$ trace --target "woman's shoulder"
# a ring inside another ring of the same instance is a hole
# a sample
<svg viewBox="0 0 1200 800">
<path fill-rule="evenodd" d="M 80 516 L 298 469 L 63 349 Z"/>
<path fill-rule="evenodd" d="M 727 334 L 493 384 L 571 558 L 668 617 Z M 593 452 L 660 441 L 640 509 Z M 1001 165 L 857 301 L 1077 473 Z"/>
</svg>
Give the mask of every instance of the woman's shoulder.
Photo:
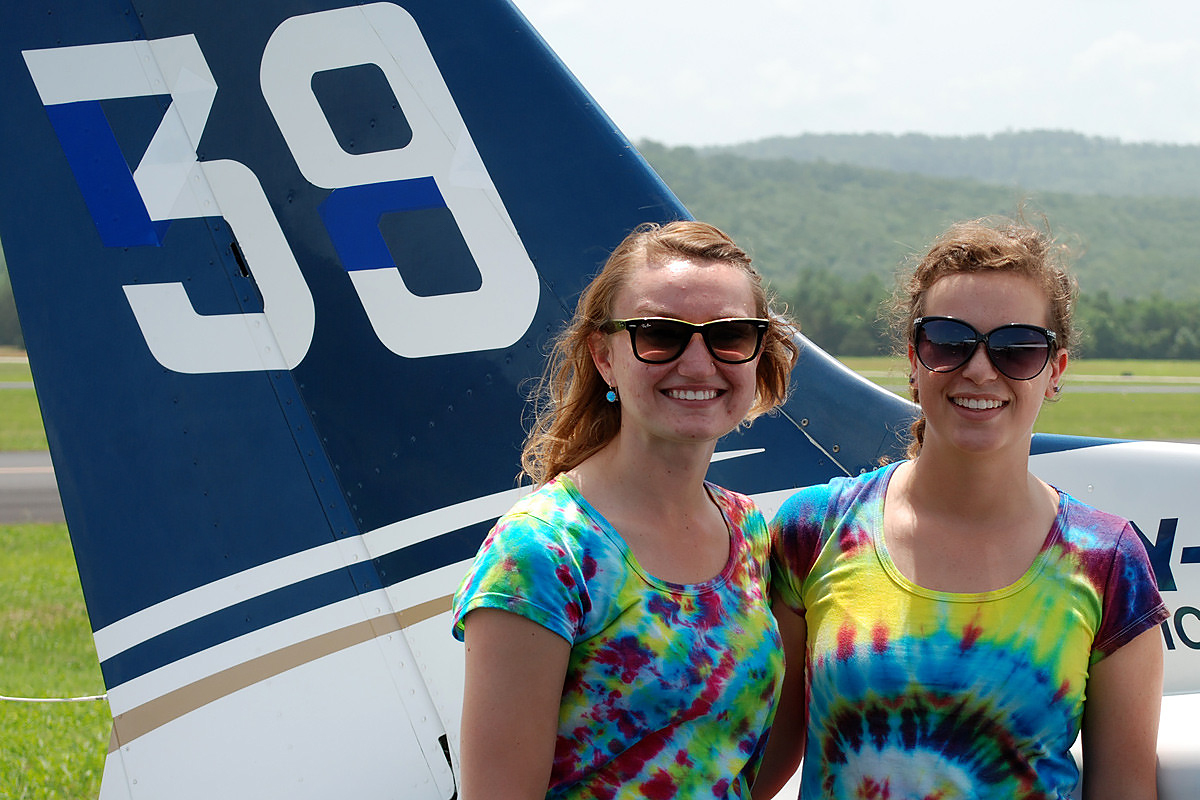
<svg viewBox="0 0 1200 800">
<path fill-rule="evenodd" d="M 792 516 L 803 516 L 815 510 L 825 511 L 831 508 L 845 508 L 882 496 L 892 473 L 900 462 L 894 462 L 855 476 L 838 476 L 824 483 L 811 485 L 798 490 L 782 504 L 776 519 Z"/>
<path fill-rule="evenodd" d="M 1063 537 L 1076 546 L 1086 546 L 1108 548 L 1116 545 L 1121 540 L 1136 532 L 1130 520 L 1113 513 L 1105 511 L 1080 500 L 1056 487 L 1060 500 L 1060 510 L 1059 517 L 1062 521 Z"/>
<path fill-rule="evenodd" d="M 1149 544 L 1130 520 L 1087 504 L 1059 490 L 1063 553 L 1069 553 L 1079 572 L 1094 589 L 1102 604 L 1101 624 L 1095 635 L 1092 660 L 1096 661 L 1115 651 L 1143 632 L 1167 618 L 1168 613 L 1158 588 L 1158 582 L 1148 548 Z"/>
<path fill-rule="evenodd" d="M 1062 544 L 1067 551 L 1072 552 L 1097 583 L 1103 582 L 1110 575 L 1123 579 L 1153 582 L 1153 569 L 1150 559 L 1149 544 L 1131 520 L 1097 508 L 1059 490 L 1060 497 L 1059 520 Z"/>
<path fill-rule="evenodd" d="M 565 476 L 558 476 L 524 495 L 499 517 L 489 535 L 489 539 L 501 538 L 511 544 L 520 541 L 533 546 L 542 546 L 551 541 L 560 544 L 566 544 L 580 537 L 586 531 L 594 531 L 597 525 L 585 508 L 586 503 Z"/>
<path fill-rule="evenodd" d="M 519 517 L 531 517 L 553 522 L 563 515 L 574 515 L 580 512 L 580 495 L 565 475 L 559 475 L 543 484 L 531 489 L 526 488 L 525 492 L 500 518 L 501 522 Z"/>
</svg>

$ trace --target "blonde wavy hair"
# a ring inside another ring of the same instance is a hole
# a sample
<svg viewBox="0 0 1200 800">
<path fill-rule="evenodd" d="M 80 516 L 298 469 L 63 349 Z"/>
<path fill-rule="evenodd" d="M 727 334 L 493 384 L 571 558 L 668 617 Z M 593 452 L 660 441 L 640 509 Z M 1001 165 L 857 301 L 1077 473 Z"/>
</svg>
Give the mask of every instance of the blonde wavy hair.
<svg viewBox="0 0 1200 800">
<path fill-rule="evenodd" d="M 607 386 L 595 366 L 587 343 L 611 317 L 616 297 L 633 271 L 641 266 L 674 257 L 723 262 L 745 271 L 750 277 L 757 317 L 773 320 L 764 339 L 756 374 L 756 397 L 743 425 L 785 401 L 792 371 L 799 351 L 791 335 L 793 326 L 771 308 L 771 301 L 759 275 L 751 265 L 751 258 L 724 233 L 710 224 L 693 221 L 677 221 L 666 224 L 646 223 L 637 227 L 613 252 L 580 297 L 572 320 L 554 341 L 547 365 L 533 392 L 533 421 L 521 455 L 522 471 L 538 486 L 573 468 L 609 443 L 620 429 L 620 405 L 606 401 Z"/>
</svg>

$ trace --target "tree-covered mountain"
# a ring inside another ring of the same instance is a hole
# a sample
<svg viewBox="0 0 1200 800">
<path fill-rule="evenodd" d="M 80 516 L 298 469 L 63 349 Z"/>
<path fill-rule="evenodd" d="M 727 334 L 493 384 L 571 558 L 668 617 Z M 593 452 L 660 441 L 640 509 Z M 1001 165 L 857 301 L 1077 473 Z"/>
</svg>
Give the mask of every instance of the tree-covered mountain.
<svg viewBox="0 0 1200 800">
<path fill-rule="evenodd" d="M 1026 220 L 1037 223 L 1043 214 L 1051 230 L 1075 254 L 1074 269 L 1085 292 L 1107 291 L 1114 298 L 1143 297 L 1157 291 L 1166 296 L 1200 297 L 1200 198 L 1068 194 L 988 184 L 978 180 L 941 178 L 826 162 L 749 158 L 642 142 L 638 148 L 694 216 L 713 222 L 750 247 L 763 271 L 783 286 L 805 270 L 830 271 L 852 280 L 872 274 L 889 281 L 899 266 L 954 221 L 993 215 L 1013 216 L 1023 209 Z"/>
<path fill-rule="evenodd" d="M 806 134 L 790 137 L 774 137 L 737 145 L 699 149 L 701 155 L 727 154 L 757 159 L 836 163 L 937 177 L 966 178 L 1033 191 L 1129 196 L 1200 197 L 1200 145 L 1136 144 L 1068 132 L 1042 130 L 962 137 L 936 137 L 920 134 L 866 134 L 862 135 Z"/>
</svg>

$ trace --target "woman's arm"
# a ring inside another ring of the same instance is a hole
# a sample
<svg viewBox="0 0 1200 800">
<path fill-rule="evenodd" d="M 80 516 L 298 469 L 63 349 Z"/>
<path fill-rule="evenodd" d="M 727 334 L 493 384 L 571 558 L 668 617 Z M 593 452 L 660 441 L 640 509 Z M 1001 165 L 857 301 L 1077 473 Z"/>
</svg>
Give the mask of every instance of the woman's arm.
<svg viewBox="0 0 1200 800">
<path fill-rule="evenodd" d="M 465 686 L 461 730 L 461 800 L 542 800 L 547 791 L 555 748 L 560 702 L 571 647 L 566 640 L 537 623 L 513 613 L 485 608 L 470 611 L 464 619 L 466 656 Z"/>
<path fill-rule="evenodd" d="M 1111 797 L 1126 800 L 1156 800 L 1157 737 L 1163 684 L 1163 652 L 1159 628 L 1155 625 L 1093 666 L 1089 675 L 1083 722 L 1083 799 L 1088 800 L 1106 800 Z"/>
<path fill-rule="evenodd" d="M 772 608 L 778 623 L 785 653 L 785 675 L 779 703 L 763 758 L 752 789 L 753 800 L 772 800 L 795 773 L 801 761 L 805 745 L 807 718 L 806 679 L 807 629 L 805 617 L 797 614 L 779 600 L 775 598 Z"/>
</svg>

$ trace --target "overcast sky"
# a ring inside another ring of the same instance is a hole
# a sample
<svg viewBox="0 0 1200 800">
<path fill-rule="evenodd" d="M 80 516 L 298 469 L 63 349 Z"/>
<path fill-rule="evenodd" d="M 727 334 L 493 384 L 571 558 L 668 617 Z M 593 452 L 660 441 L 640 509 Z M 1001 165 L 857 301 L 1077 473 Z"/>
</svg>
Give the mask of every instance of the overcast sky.
<svg viewBox="0 0 1200 800">
<path fill-rule="evenodd" d="M 1200 3 L 1193 0 L 910 0 L 513 0 L 629 139 L 649 138 L 669 145 L 738 143 L 775 135 L 870 132 L 964 135 L 1035 129 L 1057 129 L 1133 141 L 1200 144 Z"/>
</svg>

